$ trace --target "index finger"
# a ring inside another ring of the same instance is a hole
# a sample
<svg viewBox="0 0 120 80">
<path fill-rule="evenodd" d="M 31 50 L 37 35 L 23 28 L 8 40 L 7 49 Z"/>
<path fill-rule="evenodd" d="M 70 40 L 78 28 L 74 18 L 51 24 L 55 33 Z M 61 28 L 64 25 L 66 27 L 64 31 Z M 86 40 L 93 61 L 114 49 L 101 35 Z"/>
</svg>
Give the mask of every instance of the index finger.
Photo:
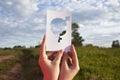
<svg viewBox="0 0 120 80">
<path fill-rule="evenodd" d="M 79 64 L 77 54 L 75 49 L 73 45 L 71 47 L 71 54 L 73 65 L 78 66 L 79 66 Z"/>
<path fill-rule="evenodd" d="M 43 57 L 41 58 L 46 57 L 46 52 L 45 48 L 46 42 L 46 36 L 45 34 L 40 48 L 40 57 Z"/>
</svg>

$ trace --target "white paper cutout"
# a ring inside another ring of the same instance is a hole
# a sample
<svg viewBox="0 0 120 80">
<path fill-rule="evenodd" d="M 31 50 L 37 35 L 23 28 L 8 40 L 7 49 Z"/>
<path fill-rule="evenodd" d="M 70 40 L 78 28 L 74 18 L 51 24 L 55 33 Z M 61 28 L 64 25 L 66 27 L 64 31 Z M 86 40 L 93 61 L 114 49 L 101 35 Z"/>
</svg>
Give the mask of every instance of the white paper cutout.
<svg viewBox="0 0 120 80">
<path fill-rule="evenodd" d="M 69 13 L 60 12 L 49 10 L 47 10 L 47 20 L 46 35 L 46 50 L 49 51 L 57 51 L 61 49 L 66 50 L 64 51 L 69 51 L 70 50 L 71 40 L 71 14 Z M 66 23 L 66 26 L 63 26 L 61 24 L 63 23 L 59 24 L 59 23 L 59 21 L 63 21 Z M 54 22 L 56 24 L 58 23 L 58 25 L 58 26 L 57 26 L 56 26 L 52 29 L 52 28 L 54 24 L 52 26 L 52 22 Z M 54 20 L 56 19 L 60 20 L 58 21 L 56 21 Z M 58 31 L 53 30 L 55 29 L 54 28 L 56 28 L 56 30 L 58 29 Z M 58 27 L 60 24 L 62 26 Z M 60 33 L 59 31 L 60 29 L 61 31 Z M 61 28 L 62 27 L 64 28 Z M 58 32 L 58 35 L 57 33 Z"/>
</svg>

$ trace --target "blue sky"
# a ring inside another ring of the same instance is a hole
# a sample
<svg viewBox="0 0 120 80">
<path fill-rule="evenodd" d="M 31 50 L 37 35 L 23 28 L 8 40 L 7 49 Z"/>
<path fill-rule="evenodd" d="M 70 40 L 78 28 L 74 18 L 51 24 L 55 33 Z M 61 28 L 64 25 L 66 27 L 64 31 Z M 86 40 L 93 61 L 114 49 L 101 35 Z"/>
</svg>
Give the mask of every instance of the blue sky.
<svg viewBox="0 0 120 80">
<path fill-rule="evenodd" d="M 65 11 L 72 13 L 73 20 L 71 21 L 78 23 L 80 27 L 79 30 L 80 34 L 85 40 L 84 44 L 93 44 L 99 46 L 106 47 L 110 47 L 112 43 L 113 40 L 120 40 L 120 0 L 0 0 L 0 47 L 12 47 L 16 45 L 20 45 L 30 47 L 30 46 L 34 46 L 40 43 L 45 32 L 46 26 L 46 11 L 47 9 L 60 11 L 67 12 Z"/>
</svg>

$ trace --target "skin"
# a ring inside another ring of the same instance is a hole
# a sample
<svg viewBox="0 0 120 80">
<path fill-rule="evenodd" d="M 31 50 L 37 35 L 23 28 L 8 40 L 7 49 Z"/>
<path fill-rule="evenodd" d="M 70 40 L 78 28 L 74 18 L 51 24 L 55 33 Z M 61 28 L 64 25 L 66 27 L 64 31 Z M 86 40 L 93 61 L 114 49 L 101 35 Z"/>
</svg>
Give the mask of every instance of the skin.
<svg viewBox="0 0 120 80">
<path fill-rule="evenodd" d="M 71 47 L 70 52 L 66 52 L 62 50 L 60 50 L 56 52 L 49 52 L 47 55 L 46 52 L 45 48 L 46 42 L 46 35 L 45 35 L 42 42 L 40 50 L 39 64 L 43 73 L 44 77 L 43 80 L 72 80 L 79 70 L 80 68 L 79 69 L 79 64 L 77 56 L 75 49 L 73 45 Z M 57 55 L 54 55 L 55 54 Z"/>
<path fill-rule="evenodd" d="M 71 49 L 71 51 L 69 52 L 64 52 L 64 53 L 61 64 L 61 68 L 59 78 L 59 80 L 72 80 L 77 73 L 78 73 L 79 69 L 80 69 L 78 60 L 76 52 L 74 47 L 72 44 Z M 68 56 L 68 54 L 69 54 L 69 55 Z"/>
<path fill-rule="evenodd" d="M 42 44 L 40 50 L 39 64 L 43 73 L 44 77 L 44 79 L 42 80 L 58 80 L 58 78 L 60 70 L 60 65 L 59 67 L 61 59 L 63 54 L 63 50 L 58 51 L 56 57 L 52 60 L 50 60 L 46 53 L 45 47 L 46 41 L 46 34 L 43 39 Z M 49 53 L 52 54 L 52 53 L 53 52 Z"/>
</svg>

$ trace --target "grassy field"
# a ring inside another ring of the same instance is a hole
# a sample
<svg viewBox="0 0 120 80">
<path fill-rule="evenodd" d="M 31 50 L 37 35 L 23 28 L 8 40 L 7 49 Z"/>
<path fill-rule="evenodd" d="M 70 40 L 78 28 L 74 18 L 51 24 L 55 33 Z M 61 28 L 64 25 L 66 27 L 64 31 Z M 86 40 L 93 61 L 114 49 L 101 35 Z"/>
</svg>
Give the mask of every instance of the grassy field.
<svg viewBox="0 0 120 80">
<path fill-rule="evenodd" d="M 74 80 L 120 80 L 120 48 L 100 48 L 88 46 L 89 47 L 76 47 L 76 49 L 78 56 L 80 68 L 81 68 L 77 75 L 75 76 Z M 0 63 L 0 72 L 4 72 L 6 69 L 6 71 L 10 69 L 15 63 L 20 63 L 22 67 L 22 72 L 24 79 L 25 80 L 42 80 L 42 78 L 43 76 L 38 64 L 39 52 L 39 48 L 31 48 L 27 49 L 18 49 L 4 50 L 0 49 L 0 56 L 14 55 L 15 57 L 11 59 L 7 60 L 4 61 Z M 9 80 L 8 78 L 7 80 Z"/>
<path fill-rule="evenodd" d="M 78 54 L 79 62 L 81 69 L 78 74 L 75 78 L 75 80 L 120 80 L 120 49 L 112 49 L 108 48 L 110 49 L 101 48 L 85 47 L 77 47 L 76 49 Z"/>
</svg>

